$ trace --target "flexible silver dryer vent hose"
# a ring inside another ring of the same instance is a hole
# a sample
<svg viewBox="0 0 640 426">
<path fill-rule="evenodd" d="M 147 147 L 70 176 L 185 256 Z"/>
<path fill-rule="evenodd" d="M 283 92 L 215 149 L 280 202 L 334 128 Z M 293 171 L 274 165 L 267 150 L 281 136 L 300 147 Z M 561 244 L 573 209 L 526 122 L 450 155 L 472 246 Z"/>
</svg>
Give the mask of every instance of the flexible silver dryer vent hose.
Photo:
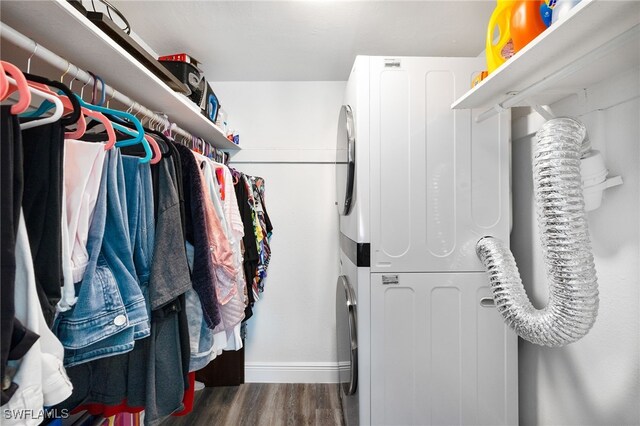
<svg viewBox="0 0 640 426">
<path fill-rule="evenodd" d="M 547 121 L 536 134 L 537 141 L 534 155 L 533 176 L 537 216 L 549 286 L 549 304 L 540 311 L 533 307 L 524 289 L 513 255 L 503 242 L 492 237 L 484 237 L 477 243 L 476 252 L 489 274 L 492 293 L 498 310 L 519 336 L 533 343 L 549 346 L 563 346 L 578 340 L 586 335 L 595 322 L 599 303 L 596 274 L 592 255 L 580 175 L 580 157 L 585 148 L 582 144 L 587 133 L 583 124 L 571 118 L 558 118 Z"/>
</svg>

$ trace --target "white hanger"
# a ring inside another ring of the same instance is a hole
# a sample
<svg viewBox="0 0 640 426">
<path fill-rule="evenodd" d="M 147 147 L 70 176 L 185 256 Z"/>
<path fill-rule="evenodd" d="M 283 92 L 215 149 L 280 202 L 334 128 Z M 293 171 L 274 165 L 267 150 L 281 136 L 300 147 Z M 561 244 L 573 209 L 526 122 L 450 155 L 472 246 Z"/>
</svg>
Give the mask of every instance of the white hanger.
<svg viewBox="0 0 640 426">
<path fill-rule="evenodd" d="M 48 100 L 54 103 L 55 109 L 52 115 L 48 117 L 20 124 L 20 129 L 24 130 L 27 129 L 54 122 L 60 119 L 64 112 L 64 108 L 61 100 L 57 97 L 48 93 L 42 91 L 33 87 L 29 86 L 29 90 L 30 92 Z M 7 75 L 7 78 L 11 84 L 17 85 L 16 81 L 11 77 Z"/>
</svg>

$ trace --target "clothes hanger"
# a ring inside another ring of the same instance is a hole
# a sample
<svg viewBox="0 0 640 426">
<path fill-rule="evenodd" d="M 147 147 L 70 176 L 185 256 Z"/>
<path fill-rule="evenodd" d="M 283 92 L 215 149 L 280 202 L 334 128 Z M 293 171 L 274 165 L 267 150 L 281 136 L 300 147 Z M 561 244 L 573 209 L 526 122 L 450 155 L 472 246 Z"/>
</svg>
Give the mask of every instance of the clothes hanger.
<svg viewBox="0 0 640 426">
<path fill-rule="evenodd" d="M 147 130 L 145 127 L 145 132 L 152 134 L 158 137 L 157 140 L 155 137 L 154 139 L 159 146 L 160 150 L 163 155 L 169 153 L 168 140 L 159 130 L 161 121 L 157 115 L 152 115 L 149 119 L 147 126 L 151 129 Z"/>
<path fill-rule="evenodd" d="M 85 115 L 96 120 L 104 125 L 108 138 L 107 142 L 105 145 L 105 150 L 112 148 L 115 145 L 116 139 L 115 131 L 109 120 L 102 114 L 80 106 L 78 99 L 71 90 L 62 83 L 63 79 L 70 67 L 70 63 L 68 63 L 67 71 L 62 75 L 60 83 L 41 78 L 41 83 L 48 83 L 53 87 L 57 87 L 68 98 L 61 98 L 64 105 L 66 101 L 78 106 L 78 119 L 72 122 L 77 123 L 77 129 L 71 132 L 65 132 L 65 138 L 70 139 L 78 139 L 83 136 L 87 129 L 87 125 Z M 45 101 L 36 112 L 27 114 L 26 116 L 36 116 L 41 115 L 50 109 L 51 104 Z M 82 98 L 83 91 L 86 84 L 81 89 L 80 98 Z M 71 87 L 77 76 L 78 71 L 77 69 L 76 76 L 71 82 Z M 67 125 L 72 123 L 62 123 Z M 28 62 L 28 69 L 30 65 Z"/>
<path fill-rule="evenodd" d="M 72 107 L 72 112 L 61 119 L 61 123 L 66 126 L 75 123 L 79 120 L 81 113 L 81 108 L 79 102 L 76 100 L 68 86 L 60 82 L 36 75 L 27 73 L 23 73 L 28 81 L 51 87 L 58 89 L 64 93 L 65 97 L 61 97 L 61 100 L 66 108 Z"/>
<path fill-rule="evenodd" d="M 97 89 L 97 84 L 96 75 L 91 72 L 92 71 L 88 71 L 89 75 L 93 78 L 92 85 L 92 96 L 90 102 L 91 104 L 100 105 L 96 103 Z"/>
<path fill-rule="evenodd" d="M 157 164 L 162 158 L 162 153 L 158 144 L 155 139 L 145 133 L 143 138 L 147 141 L 152 151 L 153 155 L 149 162 L 152 164 Z M 142 124 L 141 119 L 138 119 L 137 114 L 139 113 L 144 116 L 140 108 L 134 113 L 134 118 L 135 116 Z M 135 109 L 135 105 L 138 105 L 139 108 L 141 106 L 135 102 L 131 109 Z M 142 128 L 144 129 L 144 125 Z"/>
<path fill-rule="evenodd" d="M 102 124 L 105 128 L 106 133 L 108 138 L 103 149 L 107 150 L 114 147 L 117 141 L 114 127 L 112 123 L 106 116 L 99 112 L 87 108 L 83 108 L 83 113 L 89 117 L 94 119 L 98 123 Z M 96 95 L 96 76 L 92 73 L 90 73 L 94 79 L 93 83 L 94 89 L 92 97 L 92 103 L 94 102 Z M 104 90 L 104 83 L 102 80 L 103 88 Z M 82 89 L 80 97 L 82 99 Z M 102 96 L 104 97 L 104 91 Z"/>
<path fill-rule="evenodd" d="M 20 124 L 20 129 L 24 130 L 36 127 L 57 121 L 61 118 L 64 111 L 64 108 L 61 100 L 56 96 L 33 87 L 28 87 L 29 92 L 44 98 L 54 103 L 55 107 L 54 113 L 51 116 L 35 120 Z M 19 83 L 11 77 L 7 77 L 8 83 L 18 86 Z"/>
<path fill-rule="evenodd" d="M 8 72 L 11 77 L 13 77 L 14 84 L 19 93 L 19 97 L 18 102 L 11 107 L 11 113 L 15 115 L 19 115 L 27 110 L 31 103 L 31 91 L 29 90 L 28 83 L 23 73 L 14 65 L 5 61 L 0 61 L 3 67 L 3 74 L 7 80 L 7 84 L 10 82 L 6 76 L 5 72 Z M 13 92 L 10 87 L 8 84 L 0 100 L 6 99 Z M 37 43 L 34 51 L 28 60 L 27 65 L 29 70 L 31 58 L 37 49 Z"/>
<path fill-rule="evenodd" d="M 235 169 L 231 167 L 229 167 L 230 173 L 231 171 L 234 186 L 238 184 L 239 182 L 240 176 L 240 172 Z"/>
<path fill-rule="evenodd" d="M 102 106 L 103 106 L 105 101 L 106 93 L 104 80 L 99 76 L 97 76 L 96 74 L 95 79 L 100 82 L 102 86 L 100 103 L 97 105 Z M 94 83 L 95 85 L 95 80 Z"/>
<path fill-rule="evenodd" d="M 50 81 L 48 79 L 38 78 L 30 74 L 31 68 L 31 60 L 36 53 L 39 45 L 36 42 L 32 53 L 27 60 L 26 70 L 23 74 L 27 80 L 28 85 L 60 98 L 60 97 L 50 89 L 46 83 Z M 65 102 L 65 100 L 61 99 L 65 108 L 65 115 L 70 112 L 73 112 L 75 116 L 73 122 L 77 121 L 79 115 L 75 113 L 79 112 L 79 104 L 77 103 Z M 24 117 L 37 117 L 43 115 L 49 108 L 39 113 L 25 113 L 20 116 Z M 66 97 L 70 91 L 67 87 L 65 93 Z M 67 123 L 60 120 L 65 124 L 71 124 L 72 122 Z"/>
<path fill-rule="evenodd" d="M 95 111 L 112 115 L 116 117 L 125 119 L 134 124 L 135 132 L 112 121 L 113 128 L 121 132 L 129 135 L 134 138 L 123 141 L 117 141 L 115 145 L 117 147 L 131 146 L 141 143 L 145 151 L 145 157 L 139 159 L 141 163 L 149 162 L 153 156 L 153 153 L 149 144 L 144 137 L 144 130 L 139 120 L 133 115 L 127 112 L 86 103 L 82 98 L 75 95 L 78 99 L 81 105 L 86 108 Z M 132 109 L 133 105 L 129 107 Z"/>
<path fill-rule="evenodd" d="M 7 92 L 9 88 L 9 84 L 5 74 L 4 68 L 0 62 L 0 99 L 4 99 Z"/>
<path fill-rule="evenodd" d="M 12 105 L 10 110 L 12 115 L 18 115 L 27 110 L 31 102 L 31 92 L 25 77 L 21 71 L 14 65 L 5 61 L 0 61 L 5 71 L 13 78 L 19 93 L 19 100 L 13 105 Z M 6 77 L 8 81 L 9 83 L 9 77 Z M 1 99 L 4 100 L 6 96 Z M 8 93 L 4 95 L 8 96 Z"/>
<path fill-rule="evenodd" d="M 82 109 L 84 115 L 94 119 L 98 124 L 102 124 L 105 128 L 107 136 L 107 140 L 104 147 L 105 150 L 108 150 L 114 147 L 117 141 L 114 126 L 110 120 L 104 115 L 102 113 L 85 108 Z"/>
<path fill-rule="evenodd" d="M 145 132 L 144 138 L 152 149 L 153 155 L 150 161 L 150 164 L 157 164 L 162 158 L 162 153 L 158 144 L 155 139 Z M 133 115 L 137 118 L 137 113 L 141 113 L 143 115 L 141 111 L 139 110 Z M 141 119 L 137 119 L 139 120 L 141 121 Z M 143 128 L 144 130 L 144 125 Z"/>
<path fill-rule="evenodd" d="M 57 94 L 52 91 L 47 85 L 38 82 L 30 81 L 29 78 L 31 75 L 27 73 L 23 73 L 27 81 L 29 88 L 34 88 L 49 94 L 58 98 L 60 98 Z M 64 110 L 63 115 L 74 112 L 74 106 L 69 102 L 65 102 L 61 99 L 63 106 Z M 19 88 L 14 84 L 10 84 L 7 92 L 7 96 L 13 93 Z M 20 117 L 31 117 L 30 113 L 25 114 L 20 114 Z M 47 98 L 46 102 L 53 105 Z"/>
<path fill-rule="evenodd" d="M 86 102 L 82 109 L 84 115 L 95 120 L 98 123 L 103 125 L 107 134 L 107 140 L 105 144 L 105 150 L 113 148 L 117 141 L 113 123 L 102 113 L 90 108 L 86 108 Z M 93 79 L 93 84 L 92 101 L 87 105 L 93 105 L 95 101 L 97 87 L 96 82 L 96 77 L 93 73 L 89 72 Z M 87 82 L 81 87 L 80 100 L 83 100 L 84 90 L 88 83 Z M 88 126 L 85 126 L 84 132 L 85 131 Z M 104 83 L 101 79 L 104 88 Z"/>
<path fill-rule="evenodd" d="M 112 111 L 120 113 L 122 111 L 115 110 L 107 107 L 108 112 L 103 114 L 93 110 L 92 113 L 99 114 L 100 117 L 104 117 L 105 122 L 98 120 L 94 121 L 87 126 L 88 130 L 102 123 L 109 134 L 109 128 L 114 129 L 113 135 L 108 135 L 109 140 L 104 149 L 109 149 L 114 146 L 128 146 L 137 144 L 138 142 L 129 143 L 130 141 L 137 140 L 140 134 L 137 130 L 134 122 L 130 125 L 134 130 L 122 126 L 129 122 L 116 117 L 113 115 L 109 115 Z M 115 133 L 116 130 L 123 134 L 134 137 L 134 139 L 129 139 L 119 142 Z M 142 144 L 146 148 L 147 141 L 143 139 Z M 145 154 L 148 154 L 147 149 L 145 148 Z M 99 106 L 93 105 L 94 108 Z"/>
<path fill-rule="evenodd" d="M 151 160 L 150 159 L 150 164 L 156 164 L 161 161 L 162 157 L 162 153 L 158 144 L 155 139 L 148 134 L 145 134 L 145 138 L 151 147 L 153 152 L 153 156 Z"/>
<path fill-rule="evenodd" d="M 59 90 L 57 95 L 65 95 L 74 101 L 68 101 L 73 104 L 77 104 L 80 108 L 77 119 L 71 123 L 67 123 L 63 122 L 64 125 L 75 123 L 76 125 L 76 129 L 64 134 L 65 139 L 79 139 L 85 133 L 87 124 L 81 107 L 74 94 L 72 91 L 73 84 L 76 79 L 79 70 L 76 70 L 76 76 L 71 81 L 68 87 L 64 85 L 62 80 L 68 71 L 71 64 L 68 63 L 67 71 L 65 71 L 58 86 L 58 82 L 52 82 L 52 87 L 57 87 Z M 24 117 L 32 117 L 41 116 L 52 108 L 52 103 L 45 100 L 36 111 L 21 115 Z M 64 98 L 60 98 L 63 99 L 63 104 L 65 103 Z"/>
<path fill-rule="evenodd" d="M 155 138 L 147 139 L 151 146 L 152 150 L 155 154 L 153 158 L 157 160 L 151 164 L 155 164 L 160 161 L 160 157 L 164 154 L 168 154 L 170 151 L 167 144 L 171 142 L 165 135 L 158 131 L 151 128 L 151 124 L 149 122 L 146 127 L 142 126 L 145 132 L 145 139 L 148 133 L 151 135 L 155 135 L 159 137 L 160 141 L 156 140 Z M 122 121 L 118 121 L 117 124 L 127 127 L 130 129 L 135 126 L 127 122 Z M 90 129 L 94 127 L 99 123 L 90 123 L 88 127 Z M 118 120 L 116 117 L 106 116 L 110 119 Z M 155 143 L 157 146 L 157 150 L 154 146 Z M 161 152 L 158 156 L 157 152 Z"/>
</svg>

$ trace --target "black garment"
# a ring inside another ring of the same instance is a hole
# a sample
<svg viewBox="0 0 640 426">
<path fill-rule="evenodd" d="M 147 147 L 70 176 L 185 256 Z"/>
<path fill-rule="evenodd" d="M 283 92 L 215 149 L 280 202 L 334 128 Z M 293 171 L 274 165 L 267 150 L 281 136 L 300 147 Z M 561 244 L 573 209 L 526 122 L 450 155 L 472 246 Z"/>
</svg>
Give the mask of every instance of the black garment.
<svg viewBox="0 0 640 426">
<path fill-rule="evenodd" d="M 21 135 L 17 117 L 10 114 L 10 106 L 0 106 L 0 237 L 1 241 L 0 264 L 0 300 L 1 304 L 0 321 L 0 340 L 1 356 L 0 375 L 2 382 L 1 406 L 8 402 L 18 386 L 5 377 L 8 360 L 16 360 L 21 359 L 40 336 L 27 329 L 15 318 L 15 308 L 14 299 L 16 264 L 15 257 L 15 249 L 23 192 L 22 150 Z"/>
<path fill-rule="evenodd" d="M 193 288 L 200 298 L 203 310 L 203 317 L 208 327 L 212 329 L 221 321 L 218 301 L 214 285 L 216 279 L 213 261 L 211 254 L 212 248 L 206 230 L 206 214 L 203 181 L 198 163 L 188 148 L 180 145 L 175 145 L 179 152 L 182 165 L 182 175 L 184 196 L 185 200 L 186 240 L 194 246 L 194 262 L 191 274 Z"/>
<path fill-rule="evenodd" d="M 264 217 L 265 222 L 266 230 L 270 236 L 273 230 L 273 226 L 267 211 L 266 204 L 265 205 L 263 193 L 260 193 L 260 201 L 262 206 Z"/>
<path fill-rule="evenodd" d="M 45 318 L 50 327 L 52 325 L 56 305 L 60 299 L 64 281 L 62 269 L 62 236 L 61 232 L 62 210 L 64 129 L 59 121 L 22 131 L 22 136 L 24 151 L 24 190 L 22 203 L 34 266 L 37 291 Z"/>
<path fill-rule="evenodd" d="M 241 176 L 234 185 L 240 216 L 244 226 L 244 235 L 243 240 L 244 250 L 244 259 L 243 266 L 245 277 L 248 300 L 249 303 L 245 309 L 245 317 L 243 322 L 247 321 L 253 314 L 252 308 L 255 301 L 252 284 L 257 271 L 259 260 L 259 256 L 253 223 L 252 210 L 249 204 L 249 194 L 243 177 Z"/>
<path fill-rule="evenodd" d="M 176 144 L 171 143 L 169 146 L 172 161 L 174 165 L 175 171 L 177 188 L 178 192 L 178 196 L 180 203 L 181 217 L 181 221 L 183 229 L 183 233 L 186 237 L 186 219 L 185 200 L 183 182 L 182 162 L 180 153 L 176 147 Z"/>
</svg>

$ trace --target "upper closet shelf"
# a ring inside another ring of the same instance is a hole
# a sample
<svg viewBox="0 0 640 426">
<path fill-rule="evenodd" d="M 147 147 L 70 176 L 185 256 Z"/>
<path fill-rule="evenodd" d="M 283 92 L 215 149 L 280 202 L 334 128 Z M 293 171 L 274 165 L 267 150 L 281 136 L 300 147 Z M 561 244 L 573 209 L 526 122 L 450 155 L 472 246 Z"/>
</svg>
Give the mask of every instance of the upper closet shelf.
<svg viewBox="0 0 640 426">
<path fill-rule="evenodd" d="M 92 71 L 101 77 L 106 83 L 150 109 L 168 114 L 169 118 L 187 131 L 208 141 L 217 148 L 229 150 L 237 150 L 241 148 L 227 139 L 221 130 L 200 113 L 200 109 L 186 97 L 175 92 L 67 2 L 63 0 L 2 2 L 2 21 L 81 68 Z M 36 72 L 38 64 L 34 64 Z"/>
<path fill-rule="evenodd" d="M 609 76 L 640 66 L 640 2 L 634 0 L 620 1 L 596 0 L 582 0 L 568 16 L 550 27 L 479 84 L 453 103 L 452 109 L 493 108 L 492 112 L 487 111 L 481 115 L 486 117 L 505 108 L 531 104 L 544 105 L 552 103 L 570 94 L 575 93 Z"/>
</svg>

